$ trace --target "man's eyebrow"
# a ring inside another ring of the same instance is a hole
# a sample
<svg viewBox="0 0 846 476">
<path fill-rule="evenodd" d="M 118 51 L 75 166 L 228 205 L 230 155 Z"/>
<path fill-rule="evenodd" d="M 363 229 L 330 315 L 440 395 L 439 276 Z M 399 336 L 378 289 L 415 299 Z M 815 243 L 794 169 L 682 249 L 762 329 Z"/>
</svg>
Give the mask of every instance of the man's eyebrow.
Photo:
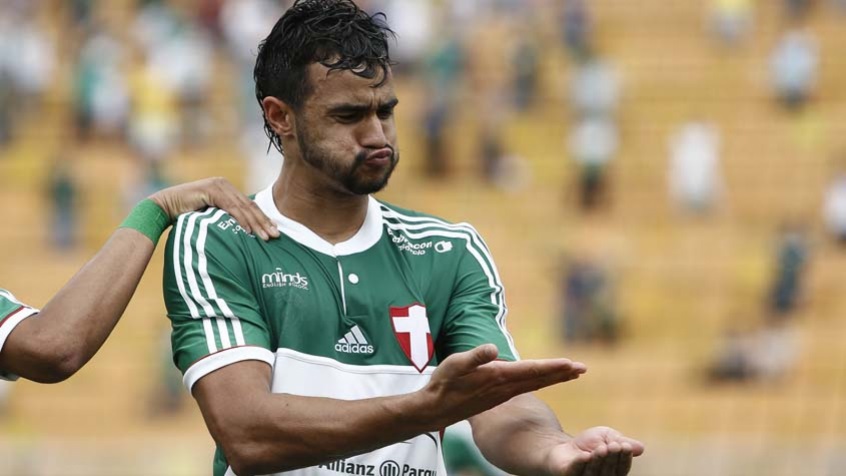
<svg viewBox="0 0 846 476">
<path fill-rule="evenodd" d="M 330 114 L 359 113 L 363 113 L 371 110 L 372 108 L 370 104 L 355 103 L 343 103 L 329 106 L 328 110 Z M 386 102 L 378 104 L 378 109 L 393 109 L 400 101 L 396 98 L 392 98 Z"/>
<path fill-rule="evenodd" d="M 386 102 L 379 105 L 380 110 L 381 109 L 392 109 L 397 106 L 399 102 L 398 98 L 394 97 Z"/>
</svg>

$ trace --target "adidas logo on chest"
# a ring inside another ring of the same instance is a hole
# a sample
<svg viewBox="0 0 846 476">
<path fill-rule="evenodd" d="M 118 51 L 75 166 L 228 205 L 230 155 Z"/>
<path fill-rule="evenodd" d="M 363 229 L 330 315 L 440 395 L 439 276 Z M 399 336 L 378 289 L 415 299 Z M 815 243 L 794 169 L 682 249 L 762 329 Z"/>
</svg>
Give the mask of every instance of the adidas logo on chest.
<svg viewBox="0 0 846 476">
<path fill-rule="evenodd" d="M 349 330 L 335 345 L 335 349 L 337 352 L 350 354 L 373 354 L 375 350 L 371 343 L 370 345 L 358 326 L 356 325 Z"/>
</svg>

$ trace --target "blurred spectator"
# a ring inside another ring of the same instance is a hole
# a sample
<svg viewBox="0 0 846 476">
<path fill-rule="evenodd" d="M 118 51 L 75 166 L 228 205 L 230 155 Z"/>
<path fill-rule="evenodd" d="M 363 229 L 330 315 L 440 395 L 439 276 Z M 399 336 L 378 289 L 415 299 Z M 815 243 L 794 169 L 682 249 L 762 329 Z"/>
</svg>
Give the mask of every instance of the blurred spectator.
<svg viewBox="0 0 846 476">
<path fill-rule="evenodd" d="M 809 32 L 801 30 L 792 30 L 783 34 L 772 54 L 770 64 L 773 84 L 779 99 L 788 110 L 798 110 L 806 103 L 810 95 L 816 79 L 819 61 L 817 43 L 815 39 Z"/>
<path fill-rule="evenodd" d="M 561 27 L 561 33 L 565 45 L 572 56 L 578 59 L 582 58 L 588 54 L 591 49 L 591 34 L 592 26 L 586 0 L 570 0 L 562 2 Z"/>
<path fill-rule="evenodd" d="M 561 280 L 561 285 L 563 337 L 568 342 L 600 342 L 608 344 L 616 343 L 619 334 L 619 319 L 613 303 L 613 285 L 607 269 L 584 255 L 571 260 Z"/>
<path fill-rule="evenodd" d="M 501 127 L 495 120 L 483 120 L 483 124 L 479 141 L 480 145 L 480 149 L 483 178 L 488 182 L 492 183 L 497 181 L 499 177 L 503 172 L 502 160 L 504 153 L 501 137 L 502 132 Z"/>
<path fill-rule="evenodd" d="M 448 149 L 444 143 L 446 126 L 457 100 L 457 91 L 461 81 L 461 75 L 464 70 L 464 50 L 458 35 L 451 31 L 438 37 L 425 61 L 423 74 L 427 95 L 423 108 L 423 131 L 425 135 L 425 143 L 426 173 L 432 177 L 442 177 L 448 173 L 451 160 Z"/>
<path fill-rule="evenodd" d="M 88 138 L 92 133 L 111 136 L 124 132 L 129 110 L 129 92 L 123 72 L 125 52 L 121 45 L 107 33 L 101 31 L 90 34 L 84 42 L 79 54 L 74 73 L 74 114 L 77 130 L 81 138 Z"/>
<path fill-rule="evenodd" d="M 188 143 L 199 143 L 207 134 L 210 122 L 206 119 L 205 104 L 212 73 L 213 44 L 211 35 L 194 24 L 192 18 L 181 18 L 178 13 L 165 3 L 154 0 L 143 7 L 136 18 L 134 27 L 136 40 L 143 48 L 150 68 L 159 79 L 161 86 L 167 88 L 166 94 L 172 96 L 177 103 L 181 125 L 179 129 Z"/>
<path fill-rule="evenodd" d="M 824 216 L 825 224 L 830 235 L 836 239 L 840 244 L 846 246 L 846 172 L 841 171 L 835 177 L 829 186 L 825 194 L 824 209 Z"/>
<path fill-rule="evenodd" d="M 770 323 L 759 329 L 751 331 L 741 331 L 733 328 L 726 332 L 720 343 L 714 360 L 707 369 L 707 377 L 713 382 L 773 381 L 783 377 L 790 369 L 796 360 L 798 352 L 798 337 L 794 328 L 786 323 Z"/>
<path fill-rule="evenodd" d="M 720 164 L 720 135 L 713 125 L 700 121 L 693 121 L 681 126 L 676 135 L 671 138 L 670 145 L 669 183 L 671 197 L 683 210 L 701 213 L 708 212 L 721 194 L 723 186 Z"/>
<path fill-rule="evenodd" d="M 793 224 L 786 224 L 780 232 L 776 263 L 776 270 L 769 298 L 770 300 L 771 318 L 782 318 L 792 313 L 797 305 L 802 287 L 803 276 L 807 266 L 808 250 L 807 238 L 801 227 Z"/>
<path fill-rule="evenodd" d="M 173 364 L 171 345 L 171 331 L 169 327 L 161 332 L 156 354 L 157 360 L 157 377 L 150 399 L 150 412 L 152 417 L 160 417 L 172 415 L 182 409 L 183 399 L 183 385 L 181 375 Z"/>
<path fill-rule="evenodd" d="M 14 92 L 10 77 L 7 73 L 0 71 L 0 149 L 4 146 L 11 140 L 13 133 Z"/>
<path fill-rule="evenodd" d="M 515 192 L 525 187 L 531 181 L 531 174 L 525 159 L 517 155 L 507 153 L 503 144 L 502 117 L 490 116 L 494 119 L 483 119 L 482 130 L 480 140 L 480 150 L 483 178 L 490 184 L 505 192 Z"/>
<path fill-rule="evenodd" d="M 606 195 L 606 172 L 608 165 L 613 159 L 617 151 L 618 143 L 618 133 L 615 125 L 609 118 L 602 116 L 582 118 L 572 130 L 569 142 L 570 154 L 580 168 L 579 182 L 581 208 L 587 211 L 592 209 L 601 203 Z"/>
<path fill-rule="evenodd" d="M 68 0 L 71 21 L 73 25 L 81 30 L 85 30 L 91 27 L 93 19 L 93 14 L 94 0 Z"/>
<path fill-rule="evenodd" d="M 135 166 L 122 185 L 121 189 L 123 193 L 123 210 L 119 211 L 123 215 L 132 209 L 135 204 L 158 191 L 173 185 L 167 178 L 164 172 L 163 163 L 158 161 L 148 161 L 141 157 L 137 157 L 133 165 Z"/>
<path fill-rule="evenodd" d="M 143 159 L 152 162 L 160 161 L 168 157 L 173 150 L 177 142 L 180 130 L 178 101 L 176 96 L 169 86 L 163 73 L 154 63 L 149 62 L 138 67 L 131 80 L 132 92 L 132 105 L 129 130 L 130 143 Z"/>
<path fill-rule="evenodd" d="M 255 55 L 258 45 L 272 28 L 276 21 L 282 13 L 281 9 L 275 6 L 271 0 L 223 0 L 219 17 L 221 22 L 221 27 L 232 55 L 241 66 L 248 66 L 251 72 L 255 62 Z"/>
<path fill-rule="evenodd" d="M 531 32 L 518 33 L 516 43 L 511 54 L 511 66 L 513 71 L 512 82 L 512 94 L 517 111 L 525 111 L 534 103 L 539 85 L 539 71 L 540 65 L 539 60 L 540 54 L 537 43 L 529 36 Z"/>
<path fill-rule="evenodd" d="M 184 23 L 150 59 L 154 68 L 162 72 L 170 90 L 175 92 L 180 112 L 181 129 L 184 139 L 190 144 L 200 143 L 209 133 L 210 123 L 206 109 L 206 102 L 209 95 L 210 81 L 213 77 L 212 69 L 213 53 L 211 37 L 193 25 Z"/>
<path fill-rule="evenodd" d="M 433 39 L 433 29 L 432 25 L 433 9 L 431 0 L 380 0 L 381 6 L 376 6 L 374 10 L 385 12 L 390 27 L 397 35 L 396 44 L 391 51 L 392 59 L 398 63 L 393 68 L 398 74 L 402 74 L 415 68 L 421 61 L 426 50 Z"/>
<path fill-rule="evenodd" d="M 713 28 L 719 39 L 724 43 L 728 45 L 735 45 L 747 34 L 752 24 L 753 16 L 753 7 L 752 0 L 714 0 L 712 15 L 712 22 Z"/>
<path fill-rule="evenodd" d="M 214 40 L 218 41 L 223 39 L 223 34 L 221 22 L 221 13 L 225 0 L 200 0 L 196 10 L 196 19 L 200 26 L 204 28 L 206 32 L 210 34 Z"/>
<path fill-rule="evenodd" d="M 617 73 L 610 63 L 595 55 L 590 54 L 583 57 L 576 67 L 570 87 L 572 107 L 579 116 L 613 116 L 618 106 L 620 94 L 620 83 Z"/>
<path fill-rule="evenodd" d="M 783 0 L 787 14 L 792 18 L 796 19 L 800 19 L 804 17 L 812 8 L 815 1 L 813 0 Z"/>
<path fill-rule="evenodd" d="M 224 0 L 220 14 L 221 28 L 231 56 L 235 62 L 238 96 L 240 107 L 241 123 L 246 127 L 262 127 L 263 120 L 259 109 L 256 105 L 255 88 L 253 77 L 257 48 L 259 44 L 266 36 L 282 13 L 282 9 L 269 0 Z"/>
<path fill-rule="evenodd" d="M 71 248 L 76 244 L 77 230 L 78 187 L 71 166 L 70 159 L 61 155 L 53 162 L 48 181 L 48 197 L 52 213 L 52 224 L 49 228 L 51 231 L 49 235 L 55 248 L 63 251 Z"/>
<path fill-rule="evenodd" d="M 18 114 L 37 106 L 50 83 L 56 63 L 56 54 L 54 48 L 47 35 L 35 18 L 32 5 L 24 4 L 17 7 L 13 4 L 0 9 L 0 75 L 6 76 L 14 95 L 15 109 Z"/>
</svg>

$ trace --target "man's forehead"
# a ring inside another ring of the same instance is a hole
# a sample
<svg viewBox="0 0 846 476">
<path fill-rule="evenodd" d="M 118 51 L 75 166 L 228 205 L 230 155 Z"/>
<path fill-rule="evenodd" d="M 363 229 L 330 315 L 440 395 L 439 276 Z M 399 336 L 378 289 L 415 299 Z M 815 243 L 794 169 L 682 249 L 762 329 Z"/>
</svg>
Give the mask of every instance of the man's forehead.
<svg viewBox="0 0 846 476">
<path fill-rule="evenodd" d="M 389 67 L 386 72 L 377 66 L 374 78 L 367 78 L 360 76 L 349 70 L 333 70 L 319 63 L 314 63 L 308 69 L 309 79 L 313 87 L 313 92 L 310 99 L 322 103 L 329 103 L 341 100 L 348 102 L 370 103 L 374 101 L 387 101 L 394 97 L 392 74 Z M 381 82 L 383 84 L 375 86 Z"/>
</svg>

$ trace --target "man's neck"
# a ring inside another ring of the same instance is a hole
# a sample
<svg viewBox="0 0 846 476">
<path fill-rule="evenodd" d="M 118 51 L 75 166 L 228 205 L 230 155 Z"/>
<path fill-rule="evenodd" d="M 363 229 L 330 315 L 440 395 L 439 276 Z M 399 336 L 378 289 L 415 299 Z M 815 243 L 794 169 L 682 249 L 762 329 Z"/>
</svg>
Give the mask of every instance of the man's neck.
<svg viewBox="0 0 846 476">
<path fill-rule="evenodd" d="M 283 215 L 305 226 L 331 244 L 341 243 L 353 237 L 359 230 L 363 224 L 367 214 L 368 204 L 368 195 L 345 195 L 333 190 L 311 186 L 308 181 L 295 178 L 293 174 L 286 174 L 284 170 L 272 189 L 275 206 Z"/>
</svg>

